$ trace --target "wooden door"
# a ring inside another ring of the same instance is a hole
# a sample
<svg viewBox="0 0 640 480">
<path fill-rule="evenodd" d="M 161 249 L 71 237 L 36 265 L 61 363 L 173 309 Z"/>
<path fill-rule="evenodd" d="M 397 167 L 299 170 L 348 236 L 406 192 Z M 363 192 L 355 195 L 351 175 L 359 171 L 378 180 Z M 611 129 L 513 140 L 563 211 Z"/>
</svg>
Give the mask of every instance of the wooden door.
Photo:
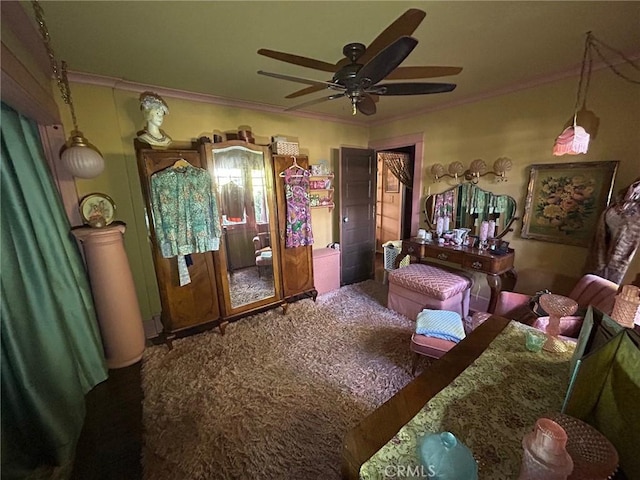
<svg viewBox="0 0 640 480">
<path fill-rule="evenodd" d="M 375 265 L 375 215 L 376 193 L 376 168 L 375 151 L 368 149 L 340 148 L 340 237 L 341 259 L 341 284 L 345 285 L 362 281 L 373 277 Z"/>
<path fill-rule="evenodd" d="M 280 246 L 283 293 L 285 299 L 307 293 L 316 295 L 313 279 L 312 245 L 292 248 L 285 248 L 286 217 L 286 201 L 283 178 L 279 177 L 279 173 L 291 166 L 293 162 L 293 157 L 276 155 L 273 159 L 274 163 L 274 179 L 276 187 L 276 198 L 278 217 L 279 242 Z M 308 169 L 308 158 L 303 156 L 297 156 L 296 160 L 299 166 Z"/>
<path fill-rule="evenodd" d="M 164 258 L 156 241 L 153 222 L 150 189 L 150 179 L 152 174 L 171 167 L 180 157 L 197 167 L 204 168 L 198 150 L 184 149 L 158 150 L 143 146 L 137 140 L 135 143 L 142 191 L 145 201 L 146 214 L 150 241 L 162 307 L 161 318 L 165 332 L 172 332 L 220 319 L 220 311 L 212 251 L 189 255 L 193 263 L 188 267 L 191 283 L 180 287 L 177 262 L 177 257 Z"/>
<path fill-rule="evenodd" d="M 401 230 L 402 226 L 403 204 L 403 195 L 405 187 L 393 176 L 379 154 L 378 152 L 377 157 L 377 175 L 376 228 L 376 247 L 377 251 L 382 252 L 382 245 L 389 241 L 401 240 L 403 238 Z"/>
</svg>

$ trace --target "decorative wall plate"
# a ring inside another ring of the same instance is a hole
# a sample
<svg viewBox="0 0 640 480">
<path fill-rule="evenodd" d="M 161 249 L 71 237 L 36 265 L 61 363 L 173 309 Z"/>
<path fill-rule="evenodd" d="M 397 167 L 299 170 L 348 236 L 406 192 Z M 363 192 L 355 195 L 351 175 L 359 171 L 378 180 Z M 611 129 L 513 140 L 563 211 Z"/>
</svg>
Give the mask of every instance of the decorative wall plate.
<svg viewBox="0 0 640 480">
<path fill-rule="evenodd" d="M 93 227 L 100 228 L 108 225 L 112 223 L 115 217 L 115 204 L 111 198 L 105 194 L 101 193 L 92 193 L 85 196 L 80 203 L 80 213 L 85 223 Z"/>
</svg>

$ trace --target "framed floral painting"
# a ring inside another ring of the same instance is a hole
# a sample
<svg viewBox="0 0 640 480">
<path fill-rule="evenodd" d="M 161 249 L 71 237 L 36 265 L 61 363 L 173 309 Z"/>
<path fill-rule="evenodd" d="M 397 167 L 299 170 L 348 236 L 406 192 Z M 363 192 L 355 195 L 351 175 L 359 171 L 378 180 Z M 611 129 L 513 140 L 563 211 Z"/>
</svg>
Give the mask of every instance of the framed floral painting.
<svg viewBox="0 0 640 480">
<path fill-rule="evenodd" d="M 531 166 L 521 237 L 572 245 L 587 247 L 592 241 L 600 215 L 610 201 L 618 161 L 602 161 L 600 162 L 589 162 L 554 164 L 535 164 Z"/>
</svg>

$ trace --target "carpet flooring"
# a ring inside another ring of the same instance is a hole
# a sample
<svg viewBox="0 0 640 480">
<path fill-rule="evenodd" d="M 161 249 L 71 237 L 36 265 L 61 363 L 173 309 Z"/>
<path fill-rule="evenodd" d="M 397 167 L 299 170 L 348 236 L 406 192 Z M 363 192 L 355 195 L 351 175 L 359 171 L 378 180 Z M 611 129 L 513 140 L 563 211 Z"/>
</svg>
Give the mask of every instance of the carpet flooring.
<svg viewBox="0 0 640 480">
<path fill-rule="evenodd" d="M 414 322 L 385 308 L 386 288 L 372 279 L 318 297 L 317 302 L 307 299 L 291 304 L 285 316 L 279 308 L 229 324 L 224 336 L 212 331 L 174 341 L 173 351 L 163 345 L 147 348 L 142 366 L 144 440 L 143 449 L 144 478 L 149 480 L 202 479 L 340 479 L 342 441 L 346 432 L 410 381 L 411 354 L 409 344 Z"/>
<path fill-rule="evenodd" d="M 261 276 L 259 274 L 257 265 L 243 269 L 237 270 L 229 277 L 229 288 L 232 306 L 236 307 L 250 303 L 270 297 L 274 295 L 274 283 L 272 270 L 264 268 L 265 274 Z"/>
</svg>

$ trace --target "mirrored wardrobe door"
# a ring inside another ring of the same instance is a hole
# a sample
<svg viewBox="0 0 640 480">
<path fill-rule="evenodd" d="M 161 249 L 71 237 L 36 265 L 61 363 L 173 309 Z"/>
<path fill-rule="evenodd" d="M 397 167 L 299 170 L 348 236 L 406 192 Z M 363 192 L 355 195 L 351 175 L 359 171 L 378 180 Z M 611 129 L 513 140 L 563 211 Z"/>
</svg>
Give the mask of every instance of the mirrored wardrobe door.
<svg viewBox="0 0 640 480">
<path fill-rule="evenodd" d="M 275 217 L 273 213 L 272 188 L 272 174 L 268 159 L 268 154 L 260 147 L 242 142 L 226 142 L 212 145 L 212 165 L 211 172 L 218 201 L 218 207 L 223 231 L 220 260 L 223 267 L 220 272 L 225 299 L 230 314 L 250 309 L 255 305 L 265 304 L 277 298 L 277 281 L 279 272 L 273 270 L 277 263 L 277 249 L 274 245 L 275 235 Z"/>
</svg>

